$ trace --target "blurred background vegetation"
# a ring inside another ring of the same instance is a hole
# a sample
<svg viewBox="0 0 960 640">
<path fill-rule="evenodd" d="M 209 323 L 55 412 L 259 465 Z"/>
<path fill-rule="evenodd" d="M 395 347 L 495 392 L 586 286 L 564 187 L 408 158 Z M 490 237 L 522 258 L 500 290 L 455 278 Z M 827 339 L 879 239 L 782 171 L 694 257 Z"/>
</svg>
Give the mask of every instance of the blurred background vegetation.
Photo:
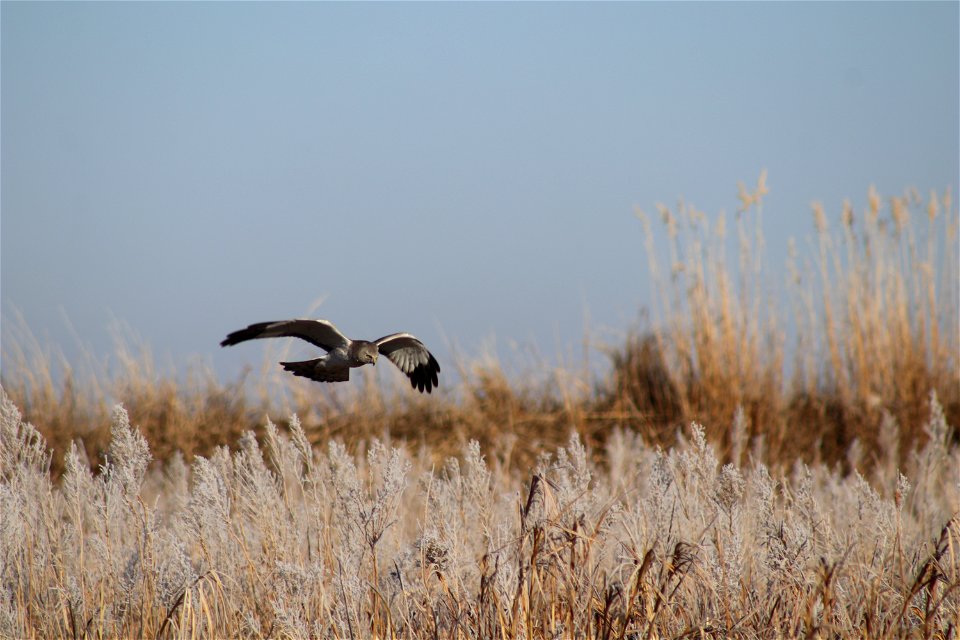
<svg viewBox="0 0 960 640">
<path fill-rule="evenodd" d="M 651 444 L 673 444 L 679 427 L 697 420 L 725 460 L 743 457 L 746 446 L 761 447 L 770 463 L 819 462 L 860 468 L 922 444 L 931 391 L 936 393 L 951 425 L 960 423 L 957 214 L 950 192 L 882 197 L 871 188 L 866 210 L 857 212 L 847 201 L 833 214 L 820 203 L 812 204 L 813 241 L 785 256 L 787 282 L 770 282 L 769 273 L 782 273 L 781 256 L 764 255 L 764 174 L 753 188 L 740 186 L 741 205 L 733 218 L 711 217 L 685 204 L 636 213 L 647 234 L 646 253 L 657 299 L 646 327 L 632 331 L 620 344 L 603 346 L 611 366 L 599 376 L 585 364 L 582 369 L 557 368 L 546 375 L 509 375 L 495 359 L 444 363 L 440 392 L 427 396 L 411 392 L 401 377 L 384 386 L 369 372 L 354 373 L 362 381 L 331 387 L 296 379 L 279 371 L 276 354 L 268 348 L 262 370 L 225 384 L 201 364 L 180 376 L 160 371 L 148 346 L 118 334 L 113 367 L 67 361 L 37 339 L 23 322 L 6 319 L 1 385 L 54 450 L 53 469 L 59 474 L 69 442 L 81 440 L 92 463 L 99 463 L 109 442 L 112 404 L 121 402 L 149 442 L 156 460 L 166 460 L 180 450 L 187 457 L 209 454 L 216 445 L 236 442 L 241 434 L 297 413 L 314 444 L 334 437 L 350 443 L 383 436 L 427 447 L 439 459 L 459 451 L 473 438 L 507 465 L 529 465 L 541 451 L 562 445 L 574 431 L 596 451 L 615 427 L 635 430 Z"/>
</svg>

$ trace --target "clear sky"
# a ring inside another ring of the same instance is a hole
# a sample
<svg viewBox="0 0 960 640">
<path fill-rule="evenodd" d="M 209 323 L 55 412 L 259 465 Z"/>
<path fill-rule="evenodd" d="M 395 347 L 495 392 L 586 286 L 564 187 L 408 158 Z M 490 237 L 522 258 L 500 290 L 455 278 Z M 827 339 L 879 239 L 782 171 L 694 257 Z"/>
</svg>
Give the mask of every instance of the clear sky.
<svg viewBox="0 0 960 640">
<path fill-rule="evenodd" d="M 870 183 L 885 195 L 958 186 L 959 3 L 415 3 L 1 3 L 2 36 L 2 201 L 0 267 L 4 324 L 19 309 L 36 335 L 73 353 L 77 342 L 63 318 L 68 317 L 81 341 L 99 353 L 110 353 L 110 318 L 122 319 L 175 364 L 199 354 L 227 379 L 263 357 L 258 344 L 222 351 L 217 345 L 226 333 L 252 322 L 302 316 L 322 297 L 317 315 L 334 320 L 349 336 L 371 338 L 402 329 L 419 335 L 444 362 L 452 343 L 469 356 L 493 336 L 501 347 L 516 343 L 546 354 L 579 353 L 587 312 L 593 333 L 626 331 L 651 302 L 642 232 L 632 210 L 683 197 L 708 213 L 736 209 L 736 182 L 754 183 L 762 168 L 769 169 L 766 232 L 775 268 L 788 236 L 811 236 L 810 200 L 821 199 L 834 214 L 845 196 L 861 207 Z"/>
</svg>

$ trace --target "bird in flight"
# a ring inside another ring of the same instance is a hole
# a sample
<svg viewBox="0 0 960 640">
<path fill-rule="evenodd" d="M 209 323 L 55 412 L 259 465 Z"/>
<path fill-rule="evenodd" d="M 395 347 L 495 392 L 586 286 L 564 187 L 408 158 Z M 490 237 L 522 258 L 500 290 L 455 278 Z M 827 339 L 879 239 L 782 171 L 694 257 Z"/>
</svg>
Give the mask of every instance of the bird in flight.
<svg viewBox="0 0 960 640">
<path fill-rule="evenodd" d="M 282 321 L 255 323 L 245 328 L 231 333 L 220 343 L 222 347 L 234 345 L 247 340 L 280 337 L 293 337 L 300 338 L 327 351 L 326 355 L 311 360 L 279 363 L 289 372 L 320 382 L 336 382 L 349 380 L 350 369 L 369 364 L 375 365 L 379 355 L 384 355 L 409 378 L 412 386 L 422 392 L 430 393 L 438 385 L 439 363 L 419 339 L 408 333 L 394 333 L 372 341 L 348 339 L 328 320 L 296 319 Z"/>
</svg>

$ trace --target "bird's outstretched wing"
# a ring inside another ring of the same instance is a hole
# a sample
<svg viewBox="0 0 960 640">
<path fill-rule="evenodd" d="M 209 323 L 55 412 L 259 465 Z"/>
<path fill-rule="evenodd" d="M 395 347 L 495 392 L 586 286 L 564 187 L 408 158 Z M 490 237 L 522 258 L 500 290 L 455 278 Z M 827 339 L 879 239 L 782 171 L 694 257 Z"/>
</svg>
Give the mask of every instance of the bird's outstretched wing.
<svg viewBox="0 0 960 640">
<path fill-rule="evenodd" d="M 300 319 L 270 322 L 263 322 L 250 325 L 246 328 L 230 333 L 221 343 L 222 347 L 234 345 L 247 340 L 280 337 L 293 337 L 300 338 L 328 351 L 341 347 L 347 347 L 351 341 L 327 320 Z"/>
<path fill-rule="evenodd" d="M 440 367 L 437 361 L 420 340 L 407 333 L 395 333 L 375 340 L 379 353 L 385 356 L 403 372 L 410 380 L 412 386 L 420 391 L 430 393 L 434 387 L 438 387 L 438 375 L 440 371 Z"/>
</svg>

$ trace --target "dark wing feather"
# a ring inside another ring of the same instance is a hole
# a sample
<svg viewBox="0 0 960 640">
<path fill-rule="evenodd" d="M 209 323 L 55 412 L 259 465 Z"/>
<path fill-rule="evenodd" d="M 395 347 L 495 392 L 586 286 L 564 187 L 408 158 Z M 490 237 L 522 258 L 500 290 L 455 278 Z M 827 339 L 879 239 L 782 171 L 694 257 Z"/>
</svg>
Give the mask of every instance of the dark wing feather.
<svg viewBox="0 0 960 640">
<path fill-rule="evenodd" d="M 381 338 L 375 341 L 378 347 L 379 353 L 385 356 L 403 372 L 410 380 L 412 386 L 420 391 L 430 393 L 434 387 L 438 387 L 438 375 L 440 371 L 440 367 L 436 359 L 416 337 L 406 333 L 396 333 Z"/>
<path fill-rule="evenodd" d="M 248 340 L 278 337 L 293 337 L 300 338 L 314 345 L 329 351 L 349 345 L 350 340 L 345 336 L 331 323 L 325 320 L 300 319 L 283 321 L 263 322 L 250 325 L 246 328 L 230 333 L 221 343 L 222 347 L 234 345 Z"/>
</svg>

